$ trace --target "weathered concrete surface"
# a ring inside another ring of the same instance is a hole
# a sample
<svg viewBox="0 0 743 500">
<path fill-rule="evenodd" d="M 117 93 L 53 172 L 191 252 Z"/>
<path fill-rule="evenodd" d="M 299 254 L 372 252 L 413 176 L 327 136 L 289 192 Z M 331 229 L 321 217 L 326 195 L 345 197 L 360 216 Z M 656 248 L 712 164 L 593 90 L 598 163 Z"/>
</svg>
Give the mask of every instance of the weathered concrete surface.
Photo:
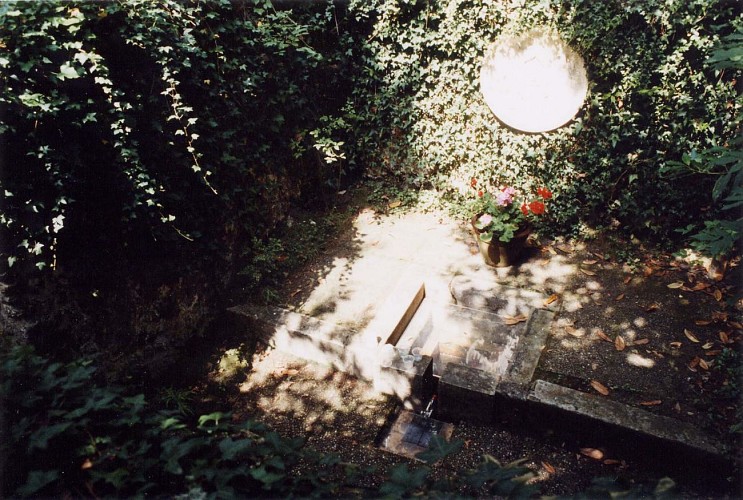
<svg viewBox="0 0 743 500">
<path fill-rule="evenodd" d="M 544 381 L 539 379 L 529 397 L 530 400 L 613 425 L 626 428 L 636 432 L 664 440 L 713 455 L 718 455 L 722 449 L 721 445 L 695 427 L 664 416 L 655 415 L 643 410 L 597 396 L 581 392 Z"/>
<path fill-rule="evenodd" d="M 388 431 L 382 436 L 379 448 L 383 450 L 410 458 L 416 459 L 418 454 L 428 449 L 428 443 L 433 435 L 437 435 L 446 440 L 450 440 L 455 427 L 450 423 L 424 418 L 410 411 L 401 411 L 392 422 Z"/>
<path fill-rule="evenodd" d="M 523 399 L 527 397 L 537 368 L 555 317 L 555 312 L 541 309 L 535 309 L 526 325 L 524 334 L 521 338 L 509 364 L 507 371 L 499 385 L 498 392 L 509 397 Z"/>
<path fill-rule="evenodd" d="M 456 363 L 449 363 L 441 377 L 438 388 L 439 414 L 442 419 L 455 422 L 462 420 L 470 422 L 489 423 L 492 419 L 495 407 L 494 396 L 496 391 L 499 378 L 497 374 L 485 371 L 474 367 Z"/>
</svg>

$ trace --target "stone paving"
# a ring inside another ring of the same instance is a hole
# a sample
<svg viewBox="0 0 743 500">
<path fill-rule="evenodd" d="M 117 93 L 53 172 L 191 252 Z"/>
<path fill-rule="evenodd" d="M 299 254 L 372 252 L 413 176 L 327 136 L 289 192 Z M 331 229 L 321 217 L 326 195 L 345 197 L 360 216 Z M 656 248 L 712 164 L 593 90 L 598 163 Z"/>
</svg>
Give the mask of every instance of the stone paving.
<svg viewBox="0 0 743 500">
<path fill-rule="evenodd" d="M 534 378 L 545 345 L 561 309 L 580 308 L 583 297 L 569 293 L 570 278 L 580 271 L 580 265 L 561 255 L 545 260 L 532 248 L 518 266 L 497 269 L 485 265 L 466 226 L 433 214 L 413 213 L 380 217 L 366 210 L 356 218 L 352 255 L 336 258 L 304 302 L 294 310 L 248 304 L 230 309 L 254 330 L 258 327 L 276 348 L 374 382 L 377 391 L 395 395 L 408 410 L 419 410 L 434 393 L 438 393 L 438 418 L 448 421 L 488 421 L 495 410 L 496 401 L 504 398 L 586 416 L 601 422 L 625 426 L 629 431 L 681 443 L 714 455 L 717 445 L 694 428 L 676 422 L 674 433 L 668 433 L 668 421 L 637 409 L 621 412 L 619 402 L 610 407 L 593 395 L 574 391 Z M 549 300 L 555 292 L 564 295 L 561 301 Z M 621 420 L 628 415 L 633 423 L 627 424 Z"/>
</svg>

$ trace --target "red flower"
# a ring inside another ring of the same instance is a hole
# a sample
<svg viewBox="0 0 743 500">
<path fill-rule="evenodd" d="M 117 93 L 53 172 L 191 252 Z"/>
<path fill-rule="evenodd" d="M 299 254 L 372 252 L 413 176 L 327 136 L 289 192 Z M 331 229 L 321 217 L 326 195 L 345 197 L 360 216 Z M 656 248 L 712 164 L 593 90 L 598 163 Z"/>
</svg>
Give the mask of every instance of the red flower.
<svg viewBox="0 0 743 500">
<path fill-rule="evenodd" d="M 521 210 L 525 217 L 526 216 L 527 216 L 529 212 L 529 208 L 527 207 L 526 203 L 523 203 L 521 207 Z"/>
<path fill-rule="evenodd" d="M 529 204 L 529 209 L 536 215 L 540 215 L 544 213 L 545 211 L 545 204 L 539 201 L 534 201 Z M 522 206 L 522 210 L 523 212 L 523 208 Z"/>
<path fill-rule="evenodd" d="M 476 187 L 477 183 L 477 179 L 474 177 L 472 177 L 470 183 L 471 187 Z"/>
<path fill-rule="evenodd" d="M 483 197 L 484 194 L 482 190 L 479 190 L 478 193 L 478 197 Z"/>
<path fill-rule="evenodd" d="M 537 190 L 537 194 L 546 200 L 551 199 L 552 195 L 551 191 L 550 191 L 546 188 L 538 188 Z"/>
</svg>

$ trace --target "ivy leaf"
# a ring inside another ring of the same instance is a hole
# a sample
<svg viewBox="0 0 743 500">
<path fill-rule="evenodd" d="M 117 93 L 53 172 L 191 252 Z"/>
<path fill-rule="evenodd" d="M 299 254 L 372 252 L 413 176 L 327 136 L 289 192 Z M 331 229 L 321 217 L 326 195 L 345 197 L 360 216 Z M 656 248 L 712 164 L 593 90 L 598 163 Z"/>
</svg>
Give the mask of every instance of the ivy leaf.
<svg viewBox="0 0 743 500">
<path fill-rule="evenodd" d="M 32 434 L 29 439 L 29 450 L 33 450 L 35 448 L 46 449 L 48 445 L 48 441 L 54 437 L 61 434 L 71 426 L 73 422 L 64 422 L 47 426 L 46 426 Z"/>
<path fill-rule="evenodd" d="M 68 62 L 60 66 L 60 70 L 59 73 L 55 73 L 58 79 L 63 81 L 66 80 L 76 79 L 80 77 L 80 76 L 75 68 L 69 65 Z"/>
<path fill-rule="evenodd" d="M 227 460 L 234 460 L 238 456 L 242 454 L 252 446 L 252 441 L 247 439 L 234 440 L 229 437 L 220 441 L 219 446 L 223 458 Z"/>
<path fill-rule="evenodd" d="M 286 475 L 271 472 L 266 470 L 265 466 L 261 466 L 250 470 L 250 475 L 256 480 L 264 484 L 264 488 L 268 488 L 274 483 L 283 479 Z"/>
<path fill-rule="evenodd" d="M 31 496 L 38 492 L 46 486 L 59 478 L 59 471 L 48 471 L 34 470 L 29 473 L 26 483 L 22 487 L 17 490 L 17 493 L 24 497 Z"/>
<path fill-rule="evenodd" d="M 431 439 L 428 449 L 417 454 L 415 457 L 427 463 L 432 464 L 461 449 L 464 443 L 462 440 L 453 440 L 450 442 L 445 440 L 442 436 L 434 435 Z"/>
<path fill-rule="evenodd" d="M 401 464 L 396 466 L 391 470 L 388 481 L 382 484 L 379 490 L 380 495 L 396 498 L 405 496 L 405 494 L 420 487 L 424 482 L 430 471 L 427 467 L 423 467 L 411 469 L 405 464 Z"/>
</svg>

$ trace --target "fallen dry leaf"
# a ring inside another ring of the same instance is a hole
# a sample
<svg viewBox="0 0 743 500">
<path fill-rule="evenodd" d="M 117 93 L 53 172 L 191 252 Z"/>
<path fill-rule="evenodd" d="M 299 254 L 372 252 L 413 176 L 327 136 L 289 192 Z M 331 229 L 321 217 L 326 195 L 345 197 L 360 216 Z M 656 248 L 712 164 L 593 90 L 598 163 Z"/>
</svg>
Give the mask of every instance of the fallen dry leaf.
<svg viewBox="0 0 743 500">
<path fill-rule="evenodd" d="M 565 244 L 559 244 L 561 245 L 556 245 L 556 248 L 562 252 L 566 254 L 568 254 L 572 253 L 573 249 L 569 245 Z"/>
<path fill-rule="evenodd" d="M 632 345 L 644 345 L 649 343 L 649 339 L 647 338 L 641 338 L 632 342 Z"/>
<path fill-rule="evenodd" d="M 584 336 L 584 332 L 583 330 L 579 330 L 571 326 L 565 326 L 564 328 L 565 332 L 571 335 L 572 336 L 579 338 Z"/>
<path fill-rule="evenodd" d="M 670 342 L 670 346 L 674 348 L 679 348 L 683 345 L 681 344 L 683 343 L 675 341 L 677 342 Z"/>
<path fill-rule="evenodd" d="M 542 461 L 541 463 L 543 468 L 550 474 L 555 474 L 556 472 L 555 468 L 549 463 L 547 462 Z"/>
<path fill-rule="evenodd" d="M 616 302 L 617 301 L 620 301 L 624 299 L 625 298 L 625 294 L 623 293 L 620 294 L 615 297 Z"/>
<path fill-rule="evenodd" d="M 590 384 L 596 391 L 605 396 L 609 394 L 609 389 L 601 383 L 595 380 L 592 380 Z"/>
<path fill-rule="evenodd" d="M 551 304 L 559 299 L 559 297 L 557 294 L 553 294 L 543 301 L 543 305 L 546 306 L 550 305 Z"/>
<path fill-rule="evenodd" d="M 600 460 L 604 458 L 604 453 L 600 450 L 592 448 L 581 448 L 580 453 L 588 457 L 596 460 Z"/>
<path fill-rule="evenodd" d="M 674 410 L 675 410 L 680 413 L 681 412 L 681 408 L 679 403 L 677 402 L 674 406 Z"/>
<path fill-rule="evenodd" d="M 652 267 L 648 266 L 645 266 L 643 270 L 643 276 L 646 278 L 652 276 L 655 271 Z"/>
<path fill-rule="evenodd" d="M 580 271 L 585 274 L 589 276 L 594 276 L 597 274 L 594 272 L 586 269 L 580 268 Z"/>
<path fill-rule="evenodd" d="M 723 351 L 719 350 L 710 350 L 705 353 L 706 356 L 713 357 L 718 355 Z"/>
<path fill-rule="evenodd" d="M 735 321 L 729 321 L 728 324 L 731 327 L 739 330 L 743 330 L 743 324 L 740 323 Z"/>
<path fill-rule="evenodd" d="M 714 344 L 712 342 L 708 342 L 703 345 L 702 344 L 702 349 L 707 350 L 711 349 L 712 348 Z"/>
<path fill-rule="evenodd" d="M 676 289 L 680 288 L 684 286 L 684 283 L 682 282 L 675 282 L 667 285 L 667 288 L 672 289 Z"/>
<path fill-rule="evenodd" d="M 722 294 L 721 290 L 716 288 L 713 293 L 714 298 L 718 301 L 718 302 L 722 300 Z"/>
<path fill-rule="evenodd" d="M 695 357 L 688 363 L 688 368 L 692 371 L 696 372 L 697 371 L 696 369 L 699 364 L 700 360 L 701 361 L 699 357 Z"/>
<path fill-rule="evenodd" d="M 705 326 L 709 325 L 714 322 L 711 320 L 695 320 L 695 325 L 700 326 Z"/>
<path fill-rule="evenodd" d="M 628 275 L 623 279 L 623 283 L 626 285 L 627 284 L 631 281 L 632 277 Z"/>
<path fill-rule="evenodd" d="M 639 403 L 640 405 L 645 406 L 656 406 L 661 404 L 663 402 L 660 400 L 652 400 L 650 401 L 644 401 Z"/>
<path fill-rule="evenodd" d="M 390 202 L 388 205 L 389 208 L 392 209 L 399 207 L 403 204 L 402 203 L 400 200 L 397 200 Z"/>
<path fill-rule="evenodd" d="M 603 462 L 603 464 L 608 465 L 617 465 L 623 463 L 619 460 L 615 459 L 605 459 Z"/>
<path fill-rule="evenodd" d="M 600 259 L 603 260 L 607 260 L 607 259 L 604 254 L 597 252 L 593 252 L 593 256 L 594 255 Z"/>
<path fill-rule="evenodd" d="M 626 348 L 626 343 L 621 335 L 617 335 L 614 342 L 615 348 L 618 351 L 622 351 Z"/>
<path fill-rule="evenodd" d="M 720 340 L 725 344 L 727 344 L 731 342 L 726 332 L 722 331 L 720 331 L 718 335 L 719 335 Z"/>
<path fill-rule="evenodd" d="M 694 291 L 700 291 L 705 289 L 709 287 L 710 285 L 706 283 L 698 282 L 694 287 L 689 290 Z"/>
<path fill-rule="evenodd" d="M 587 259 L 582 261 L 582 264 L 587 265 L 592 265 L 597 263 L 598 261 L 594 259 Z"/>
<path fill-rule="evenodd" d="M 601 339 L 610 343 L 611 343 L 615 342 L 607 335 L 601 330 L 597 330 L 596 333 L 597 336 Z"/>
<path fill-rule="evenodd" d="M 521 315 L 513 316 L 502 316 L 503 321 L 507 325 L 515 325 L 528 320 L 527 316 L 520 314 Z"/>
<path fill-rule="evenodd" d="M 557 255 L 557 253 L 552 246 L 548 246 L 547 248 L 548 252 L 552 255 Z"/>
<path fill-rule="evenodd" d="M 690 340 L 695 343 L 699 343 L 700 342 L 698 338 L 690 331 L 688 329 L 684 329 L 684 333 L 686 337 Z"/>
<path fill-rule="evenodd" d="M 661 307 L 659 303 L 655 302 L 644 308 L 645 312 L 652 312 L 657 310 Z"/>
<path fill-rule="evenodd" d="M 88 458 L 87 457 L 81 465 L 81 470 L 87 470 L 93 467 L 93 465 L 92 461 Z"/>
<path fill-rule="evenodd" d="M 728 321 L 728 313 L 724 311 L 716 311 L 712 313 L 712 319 L 713 321 L 726 322 Z"/>
<path fill-rule="evenodd" d="M 705 370 L 709 370 L 709 365 L 705 360 L 700 358 L 699 361 L 699 367 L 700 367 Z"/>
</svg>

